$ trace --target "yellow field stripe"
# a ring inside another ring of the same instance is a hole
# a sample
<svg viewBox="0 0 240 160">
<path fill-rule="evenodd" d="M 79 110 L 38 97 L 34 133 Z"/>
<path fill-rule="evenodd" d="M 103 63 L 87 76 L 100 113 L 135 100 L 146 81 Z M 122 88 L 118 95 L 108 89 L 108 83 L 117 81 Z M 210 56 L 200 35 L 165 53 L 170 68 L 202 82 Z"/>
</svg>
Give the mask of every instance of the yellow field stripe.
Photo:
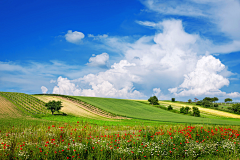
<svg viewBox="0 0 240 160">
<path fill-rule="evenodd" d="M 219 116 L 231 118 L 240 118 L 240 115 L 238 115 L 222 111 L 212 109 L 208 108 L 205 108 L 198 106 L 186 104 L 185 106 L 185 104 L 181 104 L 170 102 L 159 101 L 159 103 L 173 105 L 171 106 L 183 107 L 187 106 L 191 108 L 194 107 L 194 106 L 199 108 L 200 112 L 204 112 L 205 113 L 214 115 Z"/>
</svg>

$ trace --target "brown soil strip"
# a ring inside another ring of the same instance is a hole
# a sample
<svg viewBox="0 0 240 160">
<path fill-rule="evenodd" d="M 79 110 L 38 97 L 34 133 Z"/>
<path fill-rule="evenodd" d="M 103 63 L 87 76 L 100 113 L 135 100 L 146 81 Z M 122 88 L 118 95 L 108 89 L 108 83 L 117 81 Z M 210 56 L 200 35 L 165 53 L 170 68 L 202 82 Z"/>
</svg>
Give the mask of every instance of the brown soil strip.
<svg viewBox="0 0 240 160">
<path fill-rule="evenodd" d="M 15 105 L 5 98 L 1 96 L 0 97 L 0 118 L 16 118 L 23 117 L 22 113 L 19 110 Z"/>
</svg>

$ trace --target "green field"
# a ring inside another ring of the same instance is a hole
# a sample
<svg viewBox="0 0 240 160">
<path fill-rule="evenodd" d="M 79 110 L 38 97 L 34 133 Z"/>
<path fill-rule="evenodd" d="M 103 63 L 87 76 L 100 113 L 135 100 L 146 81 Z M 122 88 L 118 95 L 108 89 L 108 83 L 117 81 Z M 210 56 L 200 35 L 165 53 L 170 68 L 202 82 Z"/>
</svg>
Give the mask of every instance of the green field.
<svg viewBox="0 0 240 160">
<path fill-rule="evenodd" d="M 107 112 L 130 118 L 130 119 L 91 118 L 81 116 L 77 114 L 64 116 L 62 115 L 51 115 L 44 107 L 45 102 L 40 100 L 39 96 L 35 96 L 19 93 L 0 92 L 0 96 L 1 114 L 6 116 L 0 117 L 0 159 L 83 159 L 81 160 L 90 159 L 147 159 L 240 159 L 240 123 L 239 119 L 210 116 L 195 117 L 172 112 L 150 105 L 143 101 L 90 97 L 72 96 Z M 51 97 L 53 95 L 43 95 Z M 9 113 L 14 110 L 14 114 Z"/>
<path fill-rule="evenodd" d="M 74 97 L 107 111 L 124 116 L 125 116 L 136 119 L 143 120 L 147 120 L 163 122 L 183 123 L 187 123 L 192 122 L 190 123 L 211 124 L 223 124 L 240 125 L 240 123 L 239 119 L 233 119 L 229 121 L 223 118 L 223 119 L 204 118 L 198 117 L 187 116 L 185 115 L 174 113 L 152 106 L 147 104 L 141 103 L 137 101 L 121 99 L 104 98 L 92 97 L 86 97 L 74 96 Z"/>
</svg>

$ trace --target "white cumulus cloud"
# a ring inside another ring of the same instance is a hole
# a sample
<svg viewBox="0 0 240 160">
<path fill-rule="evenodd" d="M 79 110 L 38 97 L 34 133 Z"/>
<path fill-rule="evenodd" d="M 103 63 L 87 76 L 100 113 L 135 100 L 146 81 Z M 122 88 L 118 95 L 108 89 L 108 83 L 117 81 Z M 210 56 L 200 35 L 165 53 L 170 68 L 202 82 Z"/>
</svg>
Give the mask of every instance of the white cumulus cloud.
<svg viewBox="0 0 240 160">
<path fill-rule="evenodd" d="M 108 66 L 109 55 L 107 53 L 103 53 L 99 55 L 94 56 L 96 55 L 94 55 L 89 59 L 89 63 L 87 63 L 87 65 L 92 66 L 101 66 L 99 67 L 104 66 Z"/>
<path fill-rule="evenodd" d="M 179 87 L 175 88 L 171 88 L 168 90 L 176 95 L 183 96 L 189 96 L 194 95 L 196 96 L 208 94 L 215 95 L 221 93 L 220 89 L 224 86 L 228 86 L 229 84 L 229 80 L 218 73 L 224 69 L 225 65 L 222 64 L 219 59 L 214 58 L 214 57 L 210 55 L 208 56 L 204 56 L 199 60 L 198 61 L 195 70 L 183 76 L 185 77 L 183 82 Z"/>
<path fill-rule="evenodd" d="M 81 32 L 76 31 L 72 32 L 72 30 L 68 30 L 68 32 L 65 36 L 66 40 L 71 43 L 76 43 L 80 41 L 82 40 L 80 39 L 83 39 L 85 37 L 83 33 Z"/>
<path fill-rule="evenodd" d="M 171 19 L 156 23 L 141 23 L 141 25 L 151 26 L 158 30 L 154 36 L 144 36 L 133 42 L 129 42 L 127 37 L 108 37 L 103 40 L 104 45 L 113 50 L 115 49 L 123 55 L 123 59 L 118 62 L 113 64 L 109 70 L 95 74 L 88 74 L 80 78 L 71 80 L 66 79 L 62 79 L 54 89 L 54 91 L 63 94 L 67 94 L 91 96 L 129 98 L 135 98 L 144 97 L 145 94 L 151 95 L 152 91 L 163 99 L 167 99 L 173 94 L 180 96 L 184 96 L 210 94 L 226 95 L 231 94 L 234 96 L 238 96 L 238 92 L 234 93 L 223 93 L 220 89 L 224 86 L 229 85 L 229 80 L 224 75 L 232 75 L 220 61 L 212 56 L 202 56 L 208 51 L 206 47 L 202 49 L 202 44 L 206 45 L 211 42 L 201 38 L 198 34 L 190 34 L 185 31 L 181 20 Z M 106 64 L 109 57 L 104 53 L 90 58 L 88 65 L 95 65 L 97 66 Z"/>
<path fill-rule="evenodd" d="M 159 96 L 159 95 L 161 91 L 161 89 L 159 88 L 153 88 L 153 93 L 155 96 Z"/>
<path fill-rule="evenodd" d="M 42 93 L 45 93 L 43 94 L 47 93 L 48 89 L 44 86 L 41 87 Z"/>
<path fill-rule="evenodd" d="M 57 80 L 57 84 L 58 82 L 57 86 L 55 86 L 53 90 L 53 94 L 59 94 L 74 95 L 80 95 L 81 91 L 81 89 L 77 89 L 77 88 L 74 83 L 70 83 L 72 82 L 66 78 L 62 78 L 61 75 Z"/>
<path fill-rule="evenodd" d="M 87 96 L 108 97 L 134 98 L 142 97 L 145 95 L 140 92 L 134 89 L 132 81 L 133 82 L 141 81 L 138 79 L 140 78 L 130 74 L 127 68 L 135 65 L 133 64 L 132 64 L 126 61 L 127 60 L 123 60 L 118 63 L 113 64 L 110 69 L 105 72 L 101 72 L 97 74 L 89 74 L 81 78 L 74 80 L 71 81 L 66 78 L 59 77 L 57 86 L 54 87 L 53 92 L 54 93 L 60 94 L 77 95 Z M 87 84 L 90 87 L 82 89 L 78 87 L 75 83 Z"/>
</svg>

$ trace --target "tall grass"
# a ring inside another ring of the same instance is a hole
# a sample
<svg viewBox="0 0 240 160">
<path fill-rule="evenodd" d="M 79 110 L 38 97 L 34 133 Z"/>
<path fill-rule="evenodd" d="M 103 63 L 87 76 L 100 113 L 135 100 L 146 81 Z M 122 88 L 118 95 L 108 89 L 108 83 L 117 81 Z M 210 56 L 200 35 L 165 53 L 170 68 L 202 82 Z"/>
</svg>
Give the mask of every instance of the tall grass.
<svg viewBox="0 0 240 160">
<path fill-rule="evenodd" d="M 32 120 L 19 120 L 5 121 L 1 120 L 0 131 L 0 159 L 182 159 L 186 158 L 193 159 L 201 158 L 205 159 L 213 157 L 215 158 L 239 158 L 240 154 L 240 146 L 239 142 L 240 126 L 199 125 L 188 125 L 180 124 L 176 125 L 166 124 L 168 125 L 158 124 L 150 126 L 144 124 L 131 126 L 125 125 L 98 125 L 82 121 L 78 121 L 74 123 L 54 122 L 48 122 Z"/>
</svg>

